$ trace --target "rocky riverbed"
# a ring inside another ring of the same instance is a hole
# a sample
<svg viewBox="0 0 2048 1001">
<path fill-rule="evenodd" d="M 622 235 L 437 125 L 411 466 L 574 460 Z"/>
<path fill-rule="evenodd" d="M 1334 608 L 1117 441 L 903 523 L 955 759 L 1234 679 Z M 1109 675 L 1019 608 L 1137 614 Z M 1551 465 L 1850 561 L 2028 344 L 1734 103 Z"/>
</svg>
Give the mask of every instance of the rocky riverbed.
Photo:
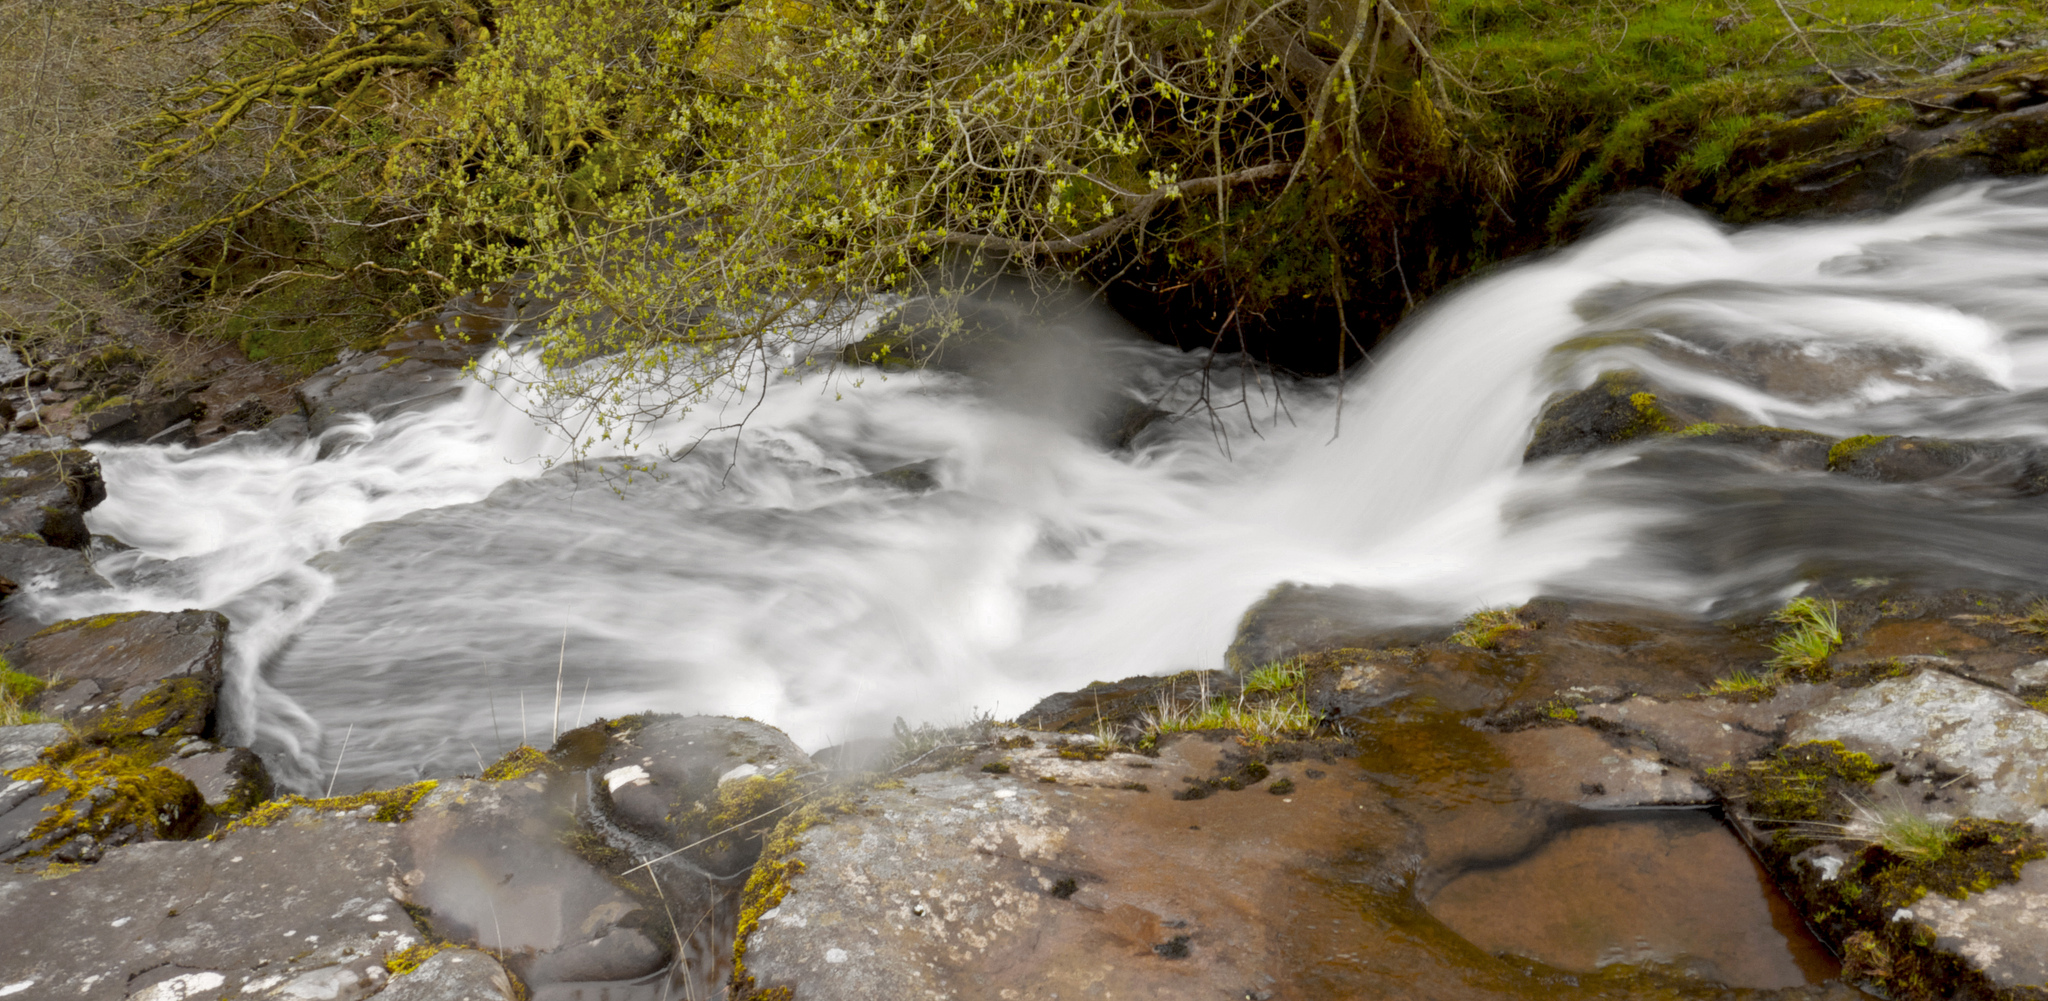
<svg viewBox="0 0 2048 1001">
<path fill-rule="evenodd" d="M 236 623 L 213 610 L 129 611 L 47 622 L 48 598 L 109 590 L 97 569 L 116 546 L 91 534 L 84 515 L 107 498 L 88 428 L 0 438 L 0 639 L 7 659 L 0 767 L 0 997 L 361 999 L 960 998 L 2043 998 L 2048 976 L 2048 602 L 2004 574 L 1868 576 L 1846 560 L 1799 567 L 1796 588 L 1735 588 L 1702 611 L 1561 594 L 1448 620 L 1388 614 L 1389 592 L 1284 583 L 1244 610 L 1221 670 L 1108 680 L 1049 696 L 1018 714 L 806 749 L 766 722 L 722 716 L 644 713 L 597 720 L 459 774 L 334 795 L 335 773 L 280 784 L 229 727 Z M 1674 321 L 1657 293 L 1612 283 L 1570 305 L 1596 331 L 1549 351 L 1560 385 L 1529 430 L 1525 461 L 1549 469 L 1614 461 L 1763 495 L 1816 484 L 1916 489 L 2018 522 L 2037 505 L 2047 456 L 2017 438 L 1888 434 L 1815 406 L 1817 429 L 1763 424 L 1727 387 L 1817 406 L 1877 382 L 1942 399 L 1992 395 L 1987 378 L 1914 346 L 1773 348 Z M 468 304 L 297 386 L 293 410 L 241 435 L 332 456 L 355 446 L 364 419 L 434 406 L 456 389 L 464 365 L 530 315 L 511 301 Z M 1171 415 L 1091 412 L 1090 447 L 1129 449 Z M 929 463 L 882 473 L 908 495 L 945 492 Z"/>
<path fill-rule="evenodd" d="M 639 716 L 600 721 L 461 777 L 328 798 L 273 795 L 259 759 L 218 742 L 217 700 L 229 623 L 215 612 L 127 613 L 40 625 L 9 619 L 10 704 L 48 721 L 0 728 L 1 992 L 30 998 L 516 998 L 806 997 L 1707 998 L 2034 998 L 2047 982 L 2048 826 L 2048 620 L 2032 596 L 1861 582 L 1768 611 L 1705 622 L 1631 607 L 1545 599 L 1441 629 L 1372 636 L 1343 621 L 1343 593 L 1284 586 L 1247 613 L 1232 653 L 1241 671 L 1129 679 L 1053 696 L 1017 717 L 805 752 L 767 724 L 719 717 Z M 90 548 L 75 526 L 99 494 L 89 453 L 41 450 L 17 456 L 6 517 L 44 519 L 8 544 L 29 589 L 89 586 Z M 1794 670 L 1772 653 L 1823 611 L 1837 634 Z M 1887 828 L 1910 816 L 1948 832 L 1933 851 Z"/>
</svg>

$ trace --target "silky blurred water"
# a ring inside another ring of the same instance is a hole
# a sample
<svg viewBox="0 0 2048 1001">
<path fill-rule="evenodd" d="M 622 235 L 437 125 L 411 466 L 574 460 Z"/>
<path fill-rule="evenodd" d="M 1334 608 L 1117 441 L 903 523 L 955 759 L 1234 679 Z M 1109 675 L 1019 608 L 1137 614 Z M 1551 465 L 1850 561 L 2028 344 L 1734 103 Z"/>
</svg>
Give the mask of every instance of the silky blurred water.
<svg viewBox="0 0 2048 1001">
<path fill-rule="evenodd" d="M 1280 581 L 1349 585 L 1399 594 L 1406 618 L 1446 621 L 1472 609 L 1562 592 L 1696 610 L 1767 598 L 1818 574 L 1903 574 L 1987 584 L 2035 579 L 2048 567 L 2048 523 L 2037 501 L 1929 485 L 1891 486 L 1766 468 L 1740 457 L 1624 449 L 1524 466 L 1520 457 L 1545 396 L 1625 365 L 1745 410 L 1756 422 L 1826 431 L 2048 438 L 2048 190 L 1977 186 L 1892 217 L 1733 231 L 1680 209 L 1640 210 L 1576 245 L 1471 281 L 1409 320 L 1373 364 L 1346 384 L 1294 380 L 1156 346 L 1105 338 L 1091 356 L 1117 397 L 1176 413 L 1115 450 L 1034 393 L 940 372 L 755 377 L 753 392 L 648 427 L 648 445 L 692 452 L 672 459 L 641 451 L 630 479 L 616 456 L 549 468 L 564 445 L 521 409 L 531 359 L 501 351 L 484 367 L 507 375 L 433 411 L 358 424 L 322 447 L 253 444 L 247 436 L 198 450 L 99 446 L 110 494 L 88 524 L 134 548 L 103 561 L 117 592 L 59 600 L 47 613 L 73 615 L 113 608 L 219 608 L 234 621 L 226 723 L 300 788 L 325 778 L 352 724 L 340 788 L 473 769 L 527 735 L 540 742 L 552 730 L 558 659 L 565 692 L 559 725 L 647 709 L 747 714 L 783 727 L 808 748 L 887 730 L 887 723 L 1020 713 L 1043 695 L 1103 678 L 1218 666 L 1244 609 Z M 1710 363 L 1726 351 L 1778 351 L 1790 376 L 1759 387 Z M 938 488 L 918 493 L 871 474 L 926 461 Z M 1069 319 L 1057 333 L 1069 345 L 1093 324 Z M 857 338 L 875 319 L 862 316 L 833 335 Z"/>
</svg>

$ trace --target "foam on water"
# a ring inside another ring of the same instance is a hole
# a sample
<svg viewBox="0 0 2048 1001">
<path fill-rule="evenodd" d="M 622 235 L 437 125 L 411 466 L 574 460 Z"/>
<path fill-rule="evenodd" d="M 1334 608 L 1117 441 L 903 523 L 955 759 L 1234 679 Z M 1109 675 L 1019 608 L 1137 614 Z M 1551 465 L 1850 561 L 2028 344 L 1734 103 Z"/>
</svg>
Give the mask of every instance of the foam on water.
<svg viewBox="0 0 2048 1001">
<path fill-rule="evenodd" d="M 522 412 L 518 377 L 473 386 L 439 410 L 355 425 L 290 449 L 235 439 L 204 449 L 99 447 L 111 494 L 89 526 L 135 548 L 102 561 L 118 591 L 52 602 L 49 615 L 118 608 L 219 608 L 234 621 L 227 724 L 303 788 L 333 760 L 343 728 L 355 724 L 341 786 L 471 769 L 526 733 L 547 736 L 560 642 L 567 633 L 563 722 L 649 709 L 747 714 L 774 722 L 811 747 L 884 729 L 891 718 L 955 720 L 977 707 L 1004 716 L 1090 680 L 1218 665 L 1244 609 L 1282 580 L 1397 592 L 1405 617 L 1449 620 L 1469 609 L 1562 591 L 1693 608 L 1794 585 L 1816 562 L 1975 566 L 1996 577 L 2048 568 L 2048 521 L 2032 508 L 1954 501 L 1824 476 L 1717 467 L 1712 480 L 1643 463 L 1629 450 L 1523 467 L 1520 457 L 1544 397 L 1623 360 L 1777 423 L 1847 434 L 1875 430 L 2048 438 L 2048 424 L 2026 394 L 2048 384 L 2048 194 L 2037 188 L 1972 188 L 1891 218 L 1732 232 L 1681 210 L 1642 211 L 1578 245 L 1471 282 L 1414 317 L 1373 367 L 1341 388 L 1330 382 L 1294 382 L 1223 366 L 1219 397 L 1249 404 L 1153 426 L 1130 452 L 1113 453 L 1047 416 L 992 403 L 970 380 L 938 373 L 757 379 L 736 448 L 730 410 L 713 405 L 647 428 L 651 446 L 704 445 L 619 489 L 604 458 L 549 470 L 563 446 Z M 1816 357 L 1873 346 L 1913 351 L 1928 372 L 1969 374 L 1979 388 L 1963 399 L 1901 368 L 1824 398 L 1786 398 L 1630 345 L 1559 353 L 1560 344 L 1619 331 L 1797 344 Z M 1130 393 L 1189 409 L 1203 359 L 1152 346 L 1113 345 Z M 940 488 L 920 495 L 864 476 L 929 459 Z M 525 377 L 533 361 L 502 352 L 486 366 Z M 1859 544 L 1808 527 L 1830 521 L 1859 528 Z M 1764 505 L 1740 490 L 1767 482 L 1779 499 Z M 1619 293 L 1635 303 L 1604 311 L 1587 305 Z"/>
</svg>

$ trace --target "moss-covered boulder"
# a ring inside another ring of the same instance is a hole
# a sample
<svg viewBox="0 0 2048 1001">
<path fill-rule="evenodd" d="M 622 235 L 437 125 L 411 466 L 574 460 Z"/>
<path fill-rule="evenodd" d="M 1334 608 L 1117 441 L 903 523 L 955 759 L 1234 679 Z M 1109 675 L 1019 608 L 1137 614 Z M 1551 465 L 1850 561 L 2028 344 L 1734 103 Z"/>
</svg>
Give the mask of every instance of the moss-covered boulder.
<svg viewBox="0 0 2048 1001">
<path fill-rule="evenodd" d="M 1715 401 L 1663 391 L 1638 372 L 1618 370 L 1602 373 L 1587 388 L 1555 394 L 1545 404 L 1524 454 L 1525 463 L 1560 455 L 1581 454 L 1656 435 L 1679 432 L 1687 427 L 1719 421 L 1739 422 L 1739 414 Z"/>
<path fill-rule="evenodd" d="M 1888 435 L 1858 435 L 1834 444 L 1827 456 L 1828 470 L 1861 479 L 1887 483 L 1913 483 L 1954 476 L 2009 489 L 2023 497 L 2048 493 L 2048 453 L 2025 443 L 1992 440 L 1950 439 Z"/>
<path fill-rule="evenodd" d="M 133 734 L 144 737 L 209 737 L 221 682 L 228 621 L 215 611 L 117 613 L 56 623 L 15 645 L 7 654 L 17 670 L 42 679 L 48 686 L 30 701 L 29 708 L 70 721 L 88 734 L 110 735 Z"/>
</svg>

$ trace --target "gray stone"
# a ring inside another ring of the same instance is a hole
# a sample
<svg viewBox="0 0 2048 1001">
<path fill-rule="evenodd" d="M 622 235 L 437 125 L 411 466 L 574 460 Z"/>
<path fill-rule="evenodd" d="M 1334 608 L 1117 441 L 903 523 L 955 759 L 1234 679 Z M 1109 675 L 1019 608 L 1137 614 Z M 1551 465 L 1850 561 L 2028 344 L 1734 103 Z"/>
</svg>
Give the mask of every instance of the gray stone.
<svg viewBox="0 0 2048 1001">
<path fill-rule="evenodd" d="M 1912 905 L 1909 918 L 1933 931 L 1936 949 L 1961 957 L 1998 987 L 2006 989 L 2039 989 L 2048 985 L 2048 866 L 2037 862 L 2023 868 L 2019 881 L 1972 894 L 1965 901 L 1931 893 Z"/>
<path fill-rule="evenodd" d="M 614 739 L 596 768 L 600 780 L 596 799 L 620 825 L 649 838 L 668 839 L 673 833 L 671 818 L 693 804 L 709 802 L 720 784 L 753 776 L 773 777 L 791 768 L 809 768 L 809 757 L 778 729 L 754 721 L 712 716 L 655 716 L 637 730 Z M 752 859 L 729 860 L 740 867 Z M 724 872 L 734 866 L 713 862 Z"/>
<path fill-rule="evenodd" d="M 17 583 L 24 594 L 43 594 L 49 596 L 111 589 L 111 584 L 97 572 L 90 557 L 85 550 L 55 547 L 32 542 L 0 542 L 0 575 Z"/>
<path fill-rule="evenodd" d="M 384 956 L 419 942 L 421 937 L 390 891 L 400 871 L 391 856 L 397 829 L 350 814 L 318 814 L 301 809 L 269 827 L 232 830 L 216 841 L 148 843 L 112 849 L 97 863 L 56 878 L 32 873 L 0 873 L 0 985 L 27 984 L 24 996 L 114 1000 L 130 996 L 174 999 L 182 989 L 191 997 L 244 996 L 354 1001 L 375 992 L 385 980 Z"/>
<path fill-rule="evenodd" d="M 171 398 L 157 401 L 121 403 L 98 410 L 87 417 L 85 426 L 94 441 L 113 443 L 189 443 L 195 438 L 191 427 L 204 414 L 205 406 L 186 393 Z"/>
<path fill-rule="evenodd" d="M 209 808 L 222 813 L 239 813 L 270 797 L 273 791 L 273 782 L 260 758 L 245 748 L 216 748 L 196 754 L 180 754 L 164 762 L 164 766 L 191 781 Z"/>
<path fill-rule="evenodd" d="M 1890 679 L 1863 689 L 1849 690 L 1790 720 L 1788 743 L 1831 739 L 1897 766 L 1900 778 L 1936 786 L 1946 808 L 1954 814 L 2028 823 L 2048 830 L 2048 717 L 2005 692 L 1934 670 L 1923 670 L 1913 675 Z"/>
<path fill-rule="evenodd" d="M 117 712 L 137 712 L 149 723 L 144 734 L 204 736 L 208 731 L 220 682 L 228 623 L 223 615 L 210 611 L 126 613 L 60 622 L 15 645 L 8 654 L 16 669 L 54 682 L 29 702 L 31 708 L 85 725 Z"/>
<path fill-rule="evenodd" d="M 20 726 L 0 727 L 0 775 L 33 764 L 42 749 L 62 742 L 67 736 L 61 723 L 41 723 Z"/>
<path fill-rule="evenodd" d="M 637 929 L 615 928 L 605 934 L 585 942 L 570 944 L 539 957 L 527 968 L 524 979 L 533 986 L 580 981 L 611 982 L 637 979 L 658 972 L 668 959 L 668 953 Z"/>
<path fill-rule="evenodd" d="M 29 452 L 0 463 L 0 537 L 12 541 L 27 541 L 73 549 L 84 548 L 91 537 L 83 522 L 84 513 L 105 499 L 105 488 L 96 458 L 83 450 Z"/>
<path fill-rule="evenodd" d="M 504 968 L 489 954 L 469 949 L 446 949 L 431 957 L 410 973 L 393 976 L 386 987 L 376 996 L 381 1001 L 514 1001 L 516 996 Z"/>
</svg>

